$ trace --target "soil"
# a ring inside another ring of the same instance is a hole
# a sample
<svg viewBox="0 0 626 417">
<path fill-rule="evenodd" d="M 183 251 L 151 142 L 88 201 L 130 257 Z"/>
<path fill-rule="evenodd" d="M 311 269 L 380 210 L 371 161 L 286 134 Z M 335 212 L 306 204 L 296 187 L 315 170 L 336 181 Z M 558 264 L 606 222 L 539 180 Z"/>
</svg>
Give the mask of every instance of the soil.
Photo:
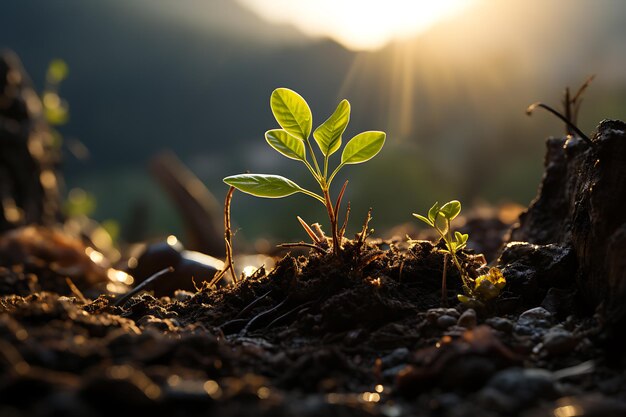
<svg viewBox="0 0 626 417">
<path fill-rule="evenodd" d="M 585 415 L 625 415 L 626 381 L 622 359 L 605 348 L 601 314 L 576 313 L 577 298 L 573 281 L 550 288 L 537 287 L 539 302 L 526 302 L 522 286 L 510 285 L 496 302 L 477 310 L 455 302 L 460 278 L 449 268 L 447 301 L 451 308 L 441 308 L 441 279 L 443 256 L 428 240 L 413 243 L 376 241 L 361 245 L 348 241 L 340 258 L 314 252 L 306 256 L 284 256 L 271 271 L 260 270 L 238 284 L 215 290 L 205 286 L 196 292 L 178 291 L 172 296 L 158 299 L 144 292 L 115 307 L 115 296 L 104 293 L 93 300 L 81 298 L 80 290 L 70 288 L 50 266 L 56 262 L 20 258 L 21 263 L 1 268 L 0 331 L 0 416 L 103 416 L 118 412 L 124 415 L 331 416 L 471 416 L 552 416 L 568 410 L 584 410 Z M 73 278 L 86 294 L 93 280 Z M 465 254 L 466 262 L 473 262 L 472 254 Z"/>
</svg>

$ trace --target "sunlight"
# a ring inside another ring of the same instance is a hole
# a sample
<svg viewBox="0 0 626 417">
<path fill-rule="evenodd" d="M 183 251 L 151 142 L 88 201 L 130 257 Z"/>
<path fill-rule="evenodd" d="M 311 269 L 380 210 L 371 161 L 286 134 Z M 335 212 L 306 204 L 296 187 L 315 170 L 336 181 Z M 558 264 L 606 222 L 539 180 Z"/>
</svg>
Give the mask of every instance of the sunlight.
<svg viewBox="0 0 626 417">
<path fill-rule="evenodd" d="M 476 0 L 388 0 L 384 2 L 377 0 L 303 0 L 299 1 L 287 0 L 238 0 L 269 20 L 293 25 L 310 35 L 331 37 L 350 49 L 361 50 L 373 50 L 381 47 L 393 39 L 405 38 L 421 33 L 440 21 L 462 11 Z"/>
</svg>

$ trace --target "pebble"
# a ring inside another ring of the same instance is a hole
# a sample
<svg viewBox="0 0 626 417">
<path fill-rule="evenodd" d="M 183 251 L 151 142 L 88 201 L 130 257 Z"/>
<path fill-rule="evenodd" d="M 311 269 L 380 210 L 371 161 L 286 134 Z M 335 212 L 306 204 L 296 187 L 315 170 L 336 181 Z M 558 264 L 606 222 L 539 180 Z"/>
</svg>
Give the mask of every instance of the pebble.
<svg viewBox="0 0 626 417">
<path fill-rule="evenodd" d="M 508 319 L 500 317 L 493 317 L 486 320 L 485 323 L 490 326 L 496 330 L 501 331 L 507 333 L 511 332 L 514 326 L 513 322 Z"/>
<path fill-rule="evenodd" d="M 408 360 L 410 353 L 409 349 L 405 347 L 401 347 L 396 349 L 389 354 L 381 358 L 381 363 L 383 368 L 387 368 L 395 366 Z"/>
<path fill-rule="evenodd" d="M 535 336 L 539 337 L 546 331 L 544 330 L 551 326 L 552 318 L 552 314 L 542 307 L 537 307 L 526 311 L 520 315 L 514 329 L 515 333 L 522 335 Z"/>
<path fill-rule="evenodd" d="M 174 298 L 178 301 L 180 302 L 184 302 L 189 300 L 195 295 L 192 292 L 183 290 L 176 290 L 174 294 Z"/>
<path fill-rule="evenodd" d="M 452 308 L 435 308 L 427 310 L 426 315 L 427 320 L 431 323 L 437 323 L 437 320 L 442 316 L 450 316 L 455 318 L 459 318 L 460 314 L 456 309 Z"/>
<path fill-rule="evenodd" d="M 446 329 L 457 324 L 457 319 L 451 316 L 447 315 L 441 315 L 437 320 L 437 326 L 442 329 Z"/>
<path fill-rule="evenodd" d="M 459 318 L 457 323 L 458 325 L 467 329 L 472 329 L 476 326 L 477 322 L 477 319 L 475 310 L 470 308 L 463 312 Z"/>
<path fill-rule="evenodd" d="M 577 338 L 570 332 L 561 328 L 553 328 L 546 333 L 543 337 L 543 349 L 550 354 L 555 355 L 565 354 L 571 352 L 577 346 L 578 342 Z"/>
<path fill-rule="evenodd" d="M 545 399 L 552 400 L 559 397 L 559 392 L 554 382 L 551 372 L 544 369 L 534 368 L 527 369 L 519 368 L 508 368 L 497 373 L 492 377 L 480 393 L 479 397 L 483 402 L 493 404 L 500 412 L 511 413 L 515 413 L 519 410 Z"/>
</svg>

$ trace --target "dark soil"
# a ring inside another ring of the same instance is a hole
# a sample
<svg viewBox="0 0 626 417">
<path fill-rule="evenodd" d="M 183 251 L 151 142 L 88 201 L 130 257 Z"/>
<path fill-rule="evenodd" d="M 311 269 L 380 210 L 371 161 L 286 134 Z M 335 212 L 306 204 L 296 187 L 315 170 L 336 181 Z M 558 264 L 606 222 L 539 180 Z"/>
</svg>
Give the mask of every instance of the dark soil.
<svg viewBox="0 0 626 417">
<path fill-rule="evenodd" d="M 103 295 L 94 300 L 80 300 L 55 273 L 26 263 L 0 269 L 2 288 L 0 327 L 0 415 L 31 416 L 95 416 L 116 413 L 139 415 L 312 416 L 327 415 L 556 416 L 561 410 L 580 409 L 587 415 L 625 415 L 626 385 L 623 363 L 605 354 L 600 315 L 570 314 L 577 301 L 573 285 L 536 289 L 544 295 L 539 303 L 527 303 L 513 284 L 497 302 L 476 311 L 454 302 L 459 280 L 452 271 L 449 276 L 448 308 L 440 308 L 442 256 L 430 242 L 419 241 L 415 244 L 380 242 L 357 247 L 349 243 L 339 259 L 331 255 L 285 256 L 271 272 L 262 270 L 235 286 L 216 290 L 204 288 L 195 293 L 179 291 L 174 296 L 157 299 L 146 293 L 132 298 L 120 307 L 113 306 L 113 296 Z M 91 284 L 76 280 L 84 290 Z"/>
</svg>

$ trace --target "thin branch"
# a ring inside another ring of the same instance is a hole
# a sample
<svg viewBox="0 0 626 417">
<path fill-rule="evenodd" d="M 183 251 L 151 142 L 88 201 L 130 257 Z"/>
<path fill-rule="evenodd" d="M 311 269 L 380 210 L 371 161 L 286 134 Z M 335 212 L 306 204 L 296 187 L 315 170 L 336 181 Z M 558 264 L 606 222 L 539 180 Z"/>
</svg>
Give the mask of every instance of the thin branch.
<svg viewBox="0 0 626 417">
<path fill-rule="evenodd" d="M 343 185 L 341 190 L 337 198 L 336 203 L 334 208 L 334 212 L 337 213 L 339 212 L 340 207 L 346 188 L 348 184 L 348 180 L 346 180 Z"/>
<path fill-rule="evenodd" d="M 66 283 L 70 289 L 71 291 L 83 304 L 87 304 L 89 302 L 78 288 L 72 281 L 68 276 L 66 279 Z"/>
<path fill-rule="evenodd" d="M 312 229 L 301 217 L 297 216 L 297 218 L 301 225 L 304 229 L 315 245 L 316 244 L 321 244 L 321 243 L 318 237 Z"/>
<path fill-rule="evenodd" d="M 551 113 L 562 121 L 568 126 L 573 129 L 575 133 L 587 143 L 590 147 L 594 148 L 595 145 L 588 136 L 583 133 L 579 128 L 559 112 L 551 107 L 541 102 L 531 104 L 527 109 L 526 112 L 527 115 L 531 115 L 536 108 L 539 107 L 544 109 Z"/>
<path fill-rule="evenodd" d="M 370 207 L 365 218 L 362 229 L 361 233 L 360 233 L 357 241 L 358 245 L 358 246 L 362 246 L 365 242 L 366 239 L 368 235 L 367 233 L 369 225 L 369 223 L 371 219 L 372 208 Z"/>
<path fill-rule="evenodd" d="M 447 307 L 447 277 L 448 255 L 446 252 L 444 255 L 444 261 L 443 272 L 442 276 L 441 303 L 442 307 Z"/>
<path fill-rule="evenodd" d="M 277 246 L 283 248 L 303 247 L 316 250 L 323 254 L 326 254 L 326 250 L 316 245 L 307 243 L 305 242 L 299 242 L 295 243 L 284 243 Z"/>
<path fill-rule="evenodd" d="M 231 219 L 231 207 L 232 197 L 235 191 L 235 187 L 231 186 L 226 196 L 224 206 L 224 235 L 226 251 L 226 268 L 230 269 L 232 277 L 234 283 L 237 284 L 237 278 L 235 273 L 234 264 L 232 253 L 232 242 Z"/>
<path fill-rule="evenodd" d="M 174 268 L 170 266 L 170 267 L 164 269 L 157 272 L 144 281 L 136 287 L 128 292 L 124 295 L 115 301 L 114 306 L 119 306 L 123 305 L 126 301 L 135 295 L 143 291 L 148 287 L 167 274 L 174 271 Z"/>
<path fill-rule="evenodd" d="M 350 201 L 348 201 L 346 211 L 344 222 L 339 232 L 340 239 L 341 237 L 342 239 L 345 234 L 345 232 L 347 225 L 348 221 L 351 210 L 351 206 Z"/>
</svg>

